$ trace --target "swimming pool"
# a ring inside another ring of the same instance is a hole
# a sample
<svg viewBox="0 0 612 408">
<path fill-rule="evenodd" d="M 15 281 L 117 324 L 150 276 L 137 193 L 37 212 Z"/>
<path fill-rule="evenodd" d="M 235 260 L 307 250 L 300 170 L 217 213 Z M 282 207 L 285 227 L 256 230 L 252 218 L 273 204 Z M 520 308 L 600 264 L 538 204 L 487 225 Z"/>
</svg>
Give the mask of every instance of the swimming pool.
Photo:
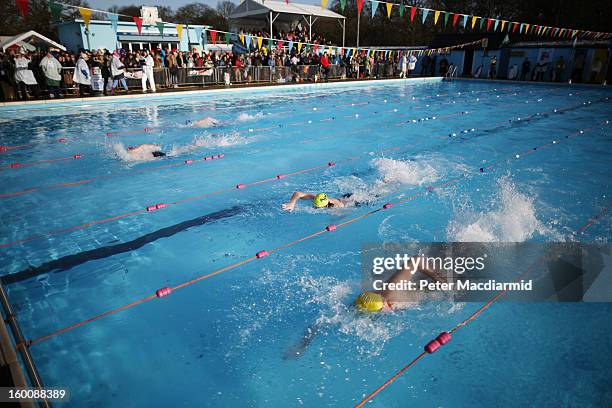
<svg viewBox="0 0 612 408">
<path fill-rule="evenodd" d="M 68 387 L 72 406 L 346 406 L 353 405 L 415 356 L 433 335 L 465 318 L 480 305 L 434 303 L 374 320 L 354 313 L 349 307 L 361 284 L 360 253 L 362 243 L 408 241 L 562 241 L 575 239 L 573 232 L 609 204 L 611 149 L 609 90 L 604 88 L 435 80 L 382 82 L 182 95 L 160 98 L 0 111 L 0 144 L 10 147 L 0 154 L 3 282 L 26 338 L 36 341 L 30 348 L 46 386 Z M 612 343 L 604 340 L 612 328 L 609 303 L 498 303 L 453 340 L 452 346 L 417 366 L 374 399 L 370 406 L 596 406 L 610 399 Z M 352 195 L 360 205 L 323 213 L 301 204 L 290 214 L 279 207 L 297 190 Z M 604 216 L 578 236 L 581 241 L 609 242 L 612 223 Z M 157 143 L 169 155 L 162 159 L 134 160 L 125 148 L 143 143 Z M 311 322 L 322 323 L 322 330 L 299 356 L 287 356 Z M 389 203 L 398 202 L 394 207 L 300 242 L 293 242 Z M 64 328 L 136 301 L 131 307 L 59 333 Z M 188 123 L 210 116 L 222 123 L 213 129 L 195 128 Z M 158 299 L 154 292 L 199 278 L 204 278 Z M 254 255 L 265 249 L 272 253 L 258 260 Z M 243 265 L 221 269 L 248 259 Z"/>
</svg>

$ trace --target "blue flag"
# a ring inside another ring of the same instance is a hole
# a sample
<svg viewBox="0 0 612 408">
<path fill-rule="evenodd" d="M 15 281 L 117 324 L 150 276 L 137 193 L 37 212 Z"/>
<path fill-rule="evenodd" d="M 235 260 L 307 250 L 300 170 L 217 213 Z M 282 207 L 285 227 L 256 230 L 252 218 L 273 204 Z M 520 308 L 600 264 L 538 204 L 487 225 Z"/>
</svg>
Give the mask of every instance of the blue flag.
<svg viewBox="0 0 612 408">
<path fill-rule="evenodd" d="M 204 45 L 208 44 L 207 43 L 206 36 L 202 37 L 203 32 L 203 28 L 201 27 L 194 27 L 194 29 L 196 36 L 196 40 Z"/>
<path fill-rule="evenodd" d="M 108 19 L 111 23 L 111 27 L 116 34 L 117 30 L 118 14 L 110 13 L 108 13 L 107 16 Z"/>
<path fill-rule="evenodd" d="M 379 4 L 379 2 L 375 0 L 371 0 L 371 12 L 372 18 L 373 18 L 375 14 Z"/>
<path fill-rule="evenodd" d="M 426 21 L 429 11 L 429 9 L 422 9 L 422 23 L 424 24 Z"/>
<path fill-rule="evenodd" d="M 250 50 L 251 44 L 251 36 L 250 34 L 246 34 L 245 37 L 245 41 L 247 49 L 248 50 Z"/>
<path fill-rule="evenodd" d="M 289 54 L 291 54 L 294 44 L 294 42 L 293 41 L 289 41 L 288 50 L 289 48 Z"/>
<path fill-rule="evenodd" d="M 463 15 L 463 28 L 466 28 L 468 17 L 467 15 Z"/>
</svg>

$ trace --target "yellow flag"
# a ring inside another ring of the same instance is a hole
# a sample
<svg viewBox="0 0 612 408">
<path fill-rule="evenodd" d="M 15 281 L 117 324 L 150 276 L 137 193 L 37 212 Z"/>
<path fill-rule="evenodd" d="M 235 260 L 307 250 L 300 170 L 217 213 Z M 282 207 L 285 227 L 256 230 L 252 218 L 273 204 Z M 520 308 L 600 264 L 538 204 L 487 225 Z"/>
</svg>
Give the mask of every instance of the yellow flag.
<svg viewBox="0 0 612 408">
<path fill-rule="evenodd" d="M 328 0 L 321 0 L 321 8 L 324 9 L 325 9 L 327 4 Z"/>
<path fill-rule="evenodd" d="M 257 37 L 258 48 L 260 48 L 261 50 L 263 39 L 263 37 Z"/>
<path fill-rule="evenodd" d="M 181 41 L 182 38 L 183 26 L 182 24 L 176 24 L 176 28 L 179 41 Z"/>
<path fill-rule="evenodd" d="M 435 11 L 434 18 L 434 25 L 436 25 L 439 18 L 441 12 L 439 11 Z"/>
<path fill-rule="evenodd" d="M 298 42 L 298 53 L 302 52 L 301 51 L 301 49 L 303 44 L 300 42 Z"/>
<path fill-rule="evenodd" d="M 387 13 L 389 19 L 391 16 L 392 9 L 393 5 L 393 3 L 388 3 L 390 2 L 386 3 Z"/>
<path fill-rule="evenodd" d="M 239 34 L 240 41 L 244 44 L 245 42 L 245 38 L 244 34 Z"/>
<path fill-rule="evenodd" d="M 90 9 L 79 7 L 79 11 L 83 19 L 84 23 L 87 29 L 89 26 L 92 13 L 92 10 Z"/>
<path fill-rule="evenodd" d="M 476 16 L 472 16 L 472 22 L 471 26 L 473 30 L 474 29 L 476 21 L 477 21 L 478 17 Z"/>
<path fill-rule="evenodd" d="M 525 24 L 525 33 L 528 33 L 530 25 L 531 24 Z"/>
</svg>

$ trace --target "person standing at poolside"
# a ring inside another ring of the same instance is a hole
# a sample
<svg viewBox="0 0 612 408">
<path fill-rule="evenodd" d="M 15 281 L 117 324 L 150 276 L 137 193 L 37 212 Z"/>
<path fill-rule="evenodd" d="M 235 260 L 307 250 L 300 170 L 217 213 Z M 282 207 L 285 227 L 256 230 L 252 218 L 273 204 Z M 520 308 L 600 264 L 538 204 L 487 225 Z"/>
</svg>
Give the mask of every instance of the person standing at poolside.
<svg viewBox="0 0 612 408">
<path fill-rule="evenodd" d="M 400 59 L 400 78 L 406 78 L 407 76 L 408 66 L 408 62 L 407 58 L 405 54 L 402 54 L 401 58 Z"/>
<path fill-rule="evenodd" d="M 42 70 L 45 76 L 47 85 L 49 92 L 50 97 L 59 97 L 60 92 L 61 74 L 62 69 L 61 65 L 55 57 L 54 52 L 50 48 L 46 55 L 42 60 L 40 64 Z"/>
<path fill-rule="evenodd" d="M 409 58 L 408 67 L 408 77 L 410 77 L 412 73 L 415 69 L 416 67 L 417 59 L 412 53 Z"/>
<path fill-rule="evenodd" d="M 125 80 L 124 72 L 124 64 L 121 62 L 119 53 L 116 49 L 111 60 L 111 74 L 113 78 L 113 81 L 111 94 L 114 95 L 116 87 L 117 87 L 120 81 L 123 87 L 126 92 L 128 91 L 128 87 Z"/>
<path fill-rule="evenodd" d="M 75 67 L 73 77 L 73 81 L 78 84 L 79 88 L 79 93 L 80 97 L 84 97 L 86 93 L 91 96 L 91 76 L 88 64 L 87 63 L 88 55 L 83 51 L 82 51 L 78 60 Z"/>
<path fill-rule="evenodd" d="M 143 93 L 147 93 L 147 80 L 151 88 L 152 92 L 156 93 L 156 88 L 153 73 L 154 61 L 151 55 L 148 51 L 144 50 L 143 52 L 142 71 L 143 72 L 142 77 L 142 89 Z"/>
</svg>

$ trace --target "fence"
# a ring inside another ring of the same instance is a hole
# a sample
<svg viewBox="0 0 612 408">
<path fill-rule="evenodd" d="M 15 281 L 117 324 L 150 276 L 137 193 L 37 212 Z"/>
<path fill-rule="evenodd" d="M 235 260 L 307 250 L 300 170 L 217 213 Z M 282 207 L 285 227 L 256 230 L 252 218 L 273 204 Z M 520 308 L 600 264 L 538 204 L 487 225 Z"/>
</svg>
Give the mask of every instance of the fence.
<svg viewBox="0 0 612 408">
<path fill-rule="evenodd" d="M 154 79 L 157 88 L 186 87 L 201 87 L 213 85 L 264 83 L 305 82 L 312 82 L 330 79 L 337 80 L 349 78 L 388 78 L 397 76 L 397 64 L 387 63 L 377 63 L 372 66 L 342 65 L 331 65 L 326 70 L 317 65 L 281 66 L 245 66 L 241 67 L 231 66 L 176 68 L 154 68 Z M 74 67 L 63 67 L 61 86 L 63 94 L 78 94 L 79 90 L 78 84 L 73 82 Z M 112 77 L 105 80 L 98 69 L 93 68 L 91 74 L 94 93 L 102 93 L 103 89 L 110 90 L 113 82 Z M 142 89 L 142 69 L 126 69 L 125 78 L 128 89 Z M 35 72 L 43 94 L 46 88 L 44 76 L 42 72 Z M 121 84 L 117 87 L 121 89 Z"/>
</svg>

